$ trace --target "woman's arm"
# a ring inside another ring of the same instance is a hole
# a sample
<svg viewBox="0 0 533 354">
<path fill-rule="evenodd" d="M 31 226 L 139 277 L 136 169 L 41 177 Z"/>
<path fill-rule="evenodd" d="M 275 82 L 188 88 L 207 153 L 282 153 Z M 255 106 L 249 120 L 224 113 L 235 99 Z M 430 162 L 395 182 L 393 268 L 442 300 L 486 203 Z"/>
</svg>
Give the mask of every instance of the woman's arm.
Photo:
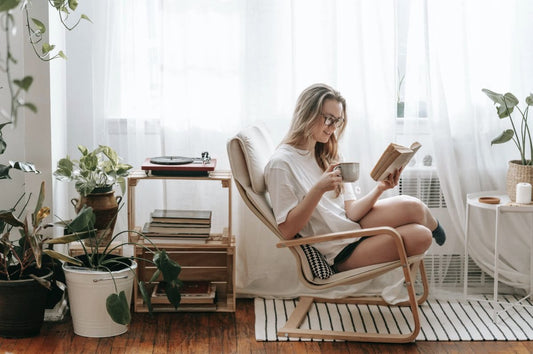
<svg viewBox="0 0 533 354">
<path fill-rule="evenodd" d="M 400 169 L 395 171 L 395 173 L 389 175 L 385 180 L 378 182 L 376 186 L 366 195 L 360 199 L 347 201 L 345 203 L 345 208 L 347 217 L 355 222 L 359 222 L 373 207 L 376 202 L 380 197 L 384 191 L 395 187 L 398 183 L 400 174 L 402 170 Z"/>
<path fill-rule="evenodd" d="M 341 171 L 333 170 L 336 165 L 331 165 L 324 173 L 321 178 L 309 191 L 302 201 L 288 213 L 285 221 L 277 226 L 285 239 L 292 239 L 309 221 L 313 212 L 318 204 L 324 193 L 328 191 L 333 190 L 342 183 L 342 179 L 339 175 Z"/>
</svg>

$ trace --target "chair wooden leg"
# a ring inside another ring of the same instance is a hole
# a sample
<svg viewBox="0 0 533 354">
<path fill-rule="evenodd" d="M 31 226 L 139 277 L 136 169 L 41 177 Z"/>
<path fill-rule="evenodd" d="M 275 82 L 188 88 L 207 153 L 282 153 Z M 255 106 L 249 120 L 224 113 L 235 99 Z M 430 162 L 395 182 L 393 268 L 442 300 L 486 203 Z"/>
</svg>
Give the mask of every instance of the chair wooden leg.
<svg viewBox="0 0 533 354">
<path fill-rule="evenodd" d="M 300 298 L 298 303 L 285 325 L 277 331 L 277 335 L 289 337 L 352 341 L 369 342 L 396 343 L 404 343 L 413 342 L 416 338 L 420 330 L 420 322 L 419 309 L 418 305 L 426 301 L 429 293 L 429 288 L 423 260 L 408 266 L 403 267 L 404 274 L 409 300 L 393 305 L 386 303 L 380 296 L 331 299 L 303 296 Z M 360 333 L 328 330 L 323 330 L 301 329 L 300 326 L 314 302 L 323 303 L 359 304 L 378 305 L 401 306 L 410 306 L 413 319 L 412 331 L 405 334 Z M 423 288 L 423 293 L 417 297 L 414 288 L 414 283 L 417 272 L 420 272 Z"/>
<path fill-rule="evenodd" d="M 410 303 L 413 314 L 413 320 L 412 331 L 405 334 L 365 333 L 327 330 L 301 329 L 300 327 L 308 312 L 314 302 L 331 303 L 359 303 L 358 298 L 342 299 L 329 299 L 309 297 L 300 297 L 297 305 L 284 326 L 277 331 L 277 335 L 281 337 L 310 338 L 316 339 L 337 340 L 368 342 L 395 343 L 404 343 L 413 342 L 416 338 L 420 329 L 418 310 L 418 305 L 414 296 L 414 288 L 410 295 Z"/>
</svg>

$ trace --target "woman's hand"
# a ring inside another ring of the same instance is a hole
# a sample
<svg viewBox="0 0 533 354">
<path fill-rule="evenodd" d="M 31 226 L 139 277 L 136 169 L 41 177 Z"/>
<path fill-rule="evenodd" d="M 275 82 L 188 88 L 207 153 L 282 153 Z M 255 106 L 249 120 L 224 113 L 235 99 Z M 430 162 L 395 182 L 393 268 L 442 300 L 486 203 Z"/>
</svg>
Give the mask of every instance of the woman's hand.
<svg viewBox="0 0 533 354">
<path fill-rule="evenodd" d="M 319 181 L 316 183 L 315 187 L 323 193 L 333 190 L 342 183 L 341 173 L 340 169 L 334 169 L 339 164 L 331 164 L 328 168 L 323 174 Z"/>
<path fill-rule="evenodd" d="M 394 173 L 389 174 L 389 175 L 385 180 L 378 182 L 378 184 L 377 188 L 382 192 L 386 190 L 394 188 L 397 184 L 398 184 L 400 175 L 402 171 L 402 167 L 401 169 L 397 169 Z"/>
</svg>

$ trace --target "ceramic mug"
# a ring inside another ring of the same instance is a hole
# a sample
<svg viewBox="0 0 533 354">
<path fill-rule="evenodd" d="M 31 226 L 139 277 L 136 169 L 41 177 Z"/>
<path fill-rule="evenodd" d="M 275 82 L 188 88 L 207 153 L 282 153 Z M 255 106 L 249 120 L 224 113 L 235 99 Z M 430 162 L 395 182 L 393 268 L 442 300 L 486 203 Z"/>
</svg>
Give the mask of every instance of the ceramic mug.
<svg viewBox="0 0 533 354">
<path fill-rule="evenodd" d="M 359 176 L 359 163 L 357 162 L 343 162 L 338 165 L 334 168 L 336 169 L 340 169 L 343 182 L 354 182 L 358 180 Z"/>
</svg>

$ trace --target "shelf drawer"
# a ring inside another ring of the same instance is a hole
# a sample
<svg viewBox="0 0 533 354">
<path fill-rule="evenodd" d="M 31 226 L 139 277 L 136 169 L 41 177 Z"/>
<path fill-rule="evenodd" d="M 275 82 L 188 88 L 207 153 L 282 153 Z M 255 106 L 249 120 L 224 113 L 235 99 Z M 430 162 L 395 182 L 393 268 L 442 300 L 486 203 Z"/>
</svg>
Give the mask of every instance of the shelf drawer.
<svg viewBox="0 0 533 354">
<path fill-rule="evenodd" d="M 221 251 L 172 251 L 166 250 L 170 257 L 182 266 L 227 266 L 227 252 Z"/>
<path fill-rule="evenodd" d="M 181 272 L 178 278 L 183 281 L 194 280 L 199 280 L 222 281 L 227 279 L 228 275 L 228 268 L 224 266 L 220 267 L 212 266 L 182 266 Z M 142 267 L 138 268 L 139 272 L 139 278 L 142 279 L 149 280 L 156 269 L 156 267 L 151 265 L 151 266 Z M 156 281 L 160 281 L 163 280 L 161 275 Z"/>
</svg>

